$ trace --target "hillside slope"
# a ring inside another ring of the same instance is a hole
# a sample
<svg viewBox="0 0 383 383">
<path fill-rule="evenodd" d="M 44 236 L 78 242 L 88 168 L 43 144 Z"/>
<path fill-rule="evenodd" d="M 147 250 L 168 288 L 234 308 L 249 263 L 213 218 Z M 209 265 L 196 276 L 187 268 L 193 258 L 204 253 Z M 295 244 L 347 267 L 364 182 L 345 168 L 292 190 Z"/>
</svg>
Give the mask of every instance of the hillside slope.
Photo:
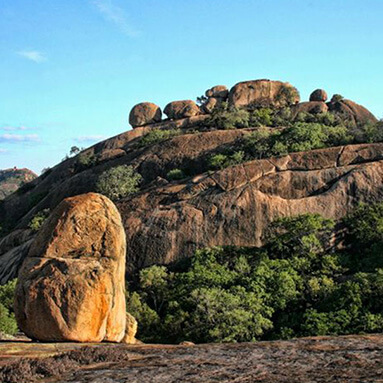
<svg viewBox="0 0 383 383">
<path fill-rule="evenodd" d="M 361 202 L 373 202 L 381 200 L 383 193 L 383 143 L 345 145 L 277 156 L 268 155 L 263 159 L 247 159 L 220 170 L 212 170 L 208 164 L 212 155 L 241 147 L 241 141 L 264 128 L 255 127 L 223 129 L 222 116 L 227 117 L 229 112 L 225 111 L 212 123 L 217 115 L 202 113 L 188 117 L 162 121 L 139 127 L 104 141 L 59 164 L 30 183 L 27 188 L 11 195 L 0 204 L 0 221 L 6 229 L 0 242 L 0 284 L 16 276 L 19 265 L 27 252 L 35 233 L 27 227 L 35 214 L 44 209 L 52 209 L 64 198 L 93 190 L 101 173 L 108 169 L 125 164 L 133 167 L 143 178 L 139 192 L 115 202 L 122 216 L 127 237 L 127 269 L 130 274 L 143 267 L 158 263 L 166 264 L 191 255 L 197 248 L 219 245 L 258 246 L 269 223 L 277 217 L 317 212 L 328 218 L 340 219 Z M 326 104 L 322 101 L 313 101 L 292 105 L 293 116 L 298 116 L 297 111 L 315 108 L 320 104 L 320 116 L 353 116 L 353 126 L 367 117 L 377 121 L 366 109 L 348 100 L 335 101 Z M 164 140 L 159 140 L 143 145 L 142 140 L 152 131 L 176 132 Z M 245 83 L 240 83 L 240 93 L 234 86 L 228 98 L 237 92 L 241 100 L 250 98 L 253 105 L 257 93 L 246 94 Z M 181 169 L 183 174 L 180 180 L 170 180 L 168 171 Z M 262 107 L 269 102 L 262 87 Z M 283 131 L 284 125 L 267 128 L 272 131 Z M 328 114 L 321 112 L 323 106 L 334 111 Z M 265 109 L 255 109 L 255 113 L 265 113 Z M 255 81 L 248 87 L 252 91 Z M 311 118 L 314 114 L 303 113 Z"/>
<path fill-rule="evenodd" d="M 25 168 L 21 169 L 14 168 L 10 169 L 0 170 L 0 201 L 6 197 L 14 192 L 21 186 L 31 181 L 37 177 L 35 173 L 30 170 Z"/>
</svg>

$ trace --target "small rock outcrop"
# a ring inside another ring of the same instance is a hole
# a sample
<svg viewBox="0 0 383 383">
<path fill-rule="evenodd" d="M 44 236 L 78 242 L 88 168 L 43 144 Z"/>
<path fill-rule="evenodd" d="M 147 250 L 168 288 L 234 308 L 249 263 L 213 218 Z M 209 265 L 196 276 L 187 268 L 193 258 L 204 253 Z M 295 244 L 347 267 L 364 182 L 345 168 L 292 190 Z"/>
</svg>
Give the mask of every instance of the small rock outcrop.
<svg viewBox="0 0 383 383">
<path fill-rule="evenodd" d="M 331 101 L 328 103 L 329 111 L 334 113 L 338 115 L 343 120 L 353 123 L 358 126 L 363 125 L 367 123 L 374 123 L 378 121 L 376 117 L 368 110 L 364 107 L 352 101 L 347 99 L 343 99 L 339 100 L 333 97 Z"/>
<path fill-rule="evenodd" d="M 226 86 L 222 85 L 218 85 L 208 89 L 205 93 L 205 97 L 206 95 L 207 99 L 202 106 L 202 109 L 205 113 L 210 114 L 214 109 L 222 104 L 222 102 L 226 101 L 228 97 L 229 92 Z"/>
<path fill-rule="evenodd" d="M 285 82 L 267 80 L 263 79 L 264 80 L 258 80 L 241 82 L 237 84 L 230 90 L 228 99 L 231 106 L 238 107 L 256 108 L 259 107 L 270 107 L 279 108 L 296 104 L 300 101 L 300 98 L 298 90 L 290 84 Z"/>
<path fill-rule="evenodd" d="M 304 102 L 297 104 L 292 107 L 292 115 L 293 119 L 301 113 L 309 113 L 314 114 L 325 113 L 328 111 L 328 107 L 325 102 L 315 101 L 310 101 L 308 102 Z"/>
<path fill-rule="evenodd" d="M 162 113 L 160 107 L 153 103 L 148 102 L 144 102 L 138 104 L 133 107 L 129 115 L 129 123 L 134 127 L 138 127 L 159 122 L 161 122 L 162 117 Z"/>
<path fill-rule="evenodd" d="M 218 85 L 208 89 L 205 93 L 206 97 L 210 98 L 211 97 L 221 99 L 227 99 L 228 95 L 229 95 L 229 91 L 226 86 L 222 85 Z"/>
<path fill-rule="evenodd" d="M 130 344 L 134 344 L 139 342 L 135 337 L 135 336 L 137 332 L 138 325 L 137 321 L 130 313 L 126 313 L 126 329 L 125 334 L 122 340 L 121 339 L 121 343 Z"/>
<path fill-rule="evenodd" d="M 311 94 L 309 100 L 313 102 L 326 102 L 328 98 L 326 91 L 322 89 L 315 89 Z"/>
<path fill-rule="evenodd" d="M 125 285 L 125 258 L 126 246 L 124 230 L 118 210 L 110 200 L 100 194 L 89 193 L 64 199 L 52 213 L 34 240 L 20 270 L 15 296 L 15 314 L 20 329 L 30 338 L 41 341 L 118 342 L 125 336 L 126 324 Z"/>
<path fill-rule="evenodd" d="M 191 117 L 198 115 L 201 111 L 194 101 L 190 100 L 183 100 L 179 101 L 174 101 L 167 104 L 163 112 L 168 116 L 168 118 L 173 120 L 175 119 L 179 119 Z"/>
</svg>

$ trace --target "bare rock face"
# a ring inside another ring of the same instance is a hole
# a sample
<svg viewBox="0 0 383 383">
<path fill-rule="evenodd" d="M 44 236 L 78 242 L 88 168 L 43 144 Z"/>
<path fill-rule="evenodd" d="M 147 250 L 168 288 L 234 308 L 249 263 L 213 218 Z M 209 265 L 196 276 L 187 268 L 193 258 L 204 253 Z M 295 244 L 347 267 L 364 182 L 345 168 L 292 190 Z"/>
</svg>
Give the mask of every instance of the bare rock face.
<svg viewBox="0 0 383 383">
<path fill-rule="evenodd" d="M 324 113 L 328 111 L 328 106 L 323 102 L 315 101 L 312 101 L 308 102 L 303 102 L 292 106 L 292 117 L 295 118 L 300 112 L 315 114 Z"/>
<path fill-rule="evenodd" d="M 338 101 L 333 99 L 328 103 L 329 111 L 334 113 L 340 115 L 341 118 L 350 122 L 352 122 L 356 125 L 363 125 L 370 122 L 373 123 L 377 122 L 377 118 L 368 110 L 364 107 L 352 101 L 347 99 L 343 99 Z"/>
<path fill-rule="evenodd" d="M 182 100 L 180 101 L 175 101 L 171 102 L 165 107 L 164 112 L 168 117 L 168 118 L 173 120 L 177 119 L 181 119 L 198 115 L 201 111 L 194 101 L 190 100 Z"/>
<path fill-rule="evenodd" d="M 222 99 L 227 99 L 229 92 L 226 86 L 222 85 L 218 85 L 208 89 L 205 93 L 206 97 L 210 97 Z"/>
<path fill-rule="evenodd" d="M 267 80 L 263 79 L 264 80 L 258 80 L 241 82 L 235 85 L 230 91 L 228 100 L 231 105 L 237 107 L 246 107 L 250 108 L 263 107 L 272 107 L 279 108 L 296 104 L 300 101 L 300 98 L 298 90 L 290 84 L 285 82 Z"/>
<path fill-rule="evenodd" d="M 63 200 L 53 212 L 36 237 L 21 268 L 15 294 L 15 314 L 19 327 L 30 338 L 42 341 L 58 341 L 99 342 L 103 341 L 118 342 L 124 337 L 126 325 L 125 288 L 125 259 L 126 247 L 124 231 L 119 213 L 114 204 L 104 196 L 94 193 L 89 193 Z"/>
<path fill-rule="evenodd" d="M 159 122 L 161 122 L 162 114 L 161 110 L 158 106 L 153 103 L 148 102 L 144 102 L 138 104 L 133 107 L 129 115 L 129 123 L 134 127 L 138 127 Z"/>
<path fill-rule="evenodd" d="M 327 218 L 338 220 L 348 214 L 361 202 L 380 201 L 383 197 L 383 143 L 330 148 L 291 154 L 283 157 L 252 161 L 209 174 L 201 175 L 185 183 L 173 183 L 143 192 L 131 199 L 116 204 L 123 217 L 128 242 L 127 265 L 129 273 L 154 264 L 168 264 L 193 254 L 199 248 L 228 245 L 239 246 L 259 246 L 270 222 L 280 217 L 311 213 L 318 213 Z"/>
<path fill-rule="evenodd" d="M 311 93 L 309 100 L 315 102 L 323 102 L 327 101 L 328 97 L 326 91 L 322 89 L 317 89 Z"/>
</svg>

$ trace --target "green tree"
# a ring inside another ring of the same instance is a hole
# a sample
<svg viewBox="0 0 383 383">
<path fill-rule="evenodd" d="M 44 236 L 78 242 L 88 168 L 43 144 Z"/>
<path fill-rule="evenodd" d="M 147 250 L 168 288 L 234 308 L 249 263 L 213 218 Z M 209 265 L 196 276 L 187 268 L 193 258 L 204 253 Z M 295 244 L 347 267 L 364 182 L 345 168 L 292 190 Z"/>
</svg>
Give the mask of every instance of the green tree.
<svg viewBox="0 0 383 383">
<path fill-rule="evenodd" d="M 139 190 L 138 186 L 142 179 L 141 175 L 135 172 L 131 166 L 121 165 L 107 170 L 100 175 L 96 184 L 96 191 L 102 194 L 115 201 L 119 199 L 124 198 Z"/>
<path fill-rule="evenodd" d="M 5 284 L 0 286 L 0 332 L 11 335 L 14 335 L 18 330 L 17 323 L 13 312 L 13 308 L 14 294 L 17 281 L 18 280 L 14 279 Z"/>
</svg>

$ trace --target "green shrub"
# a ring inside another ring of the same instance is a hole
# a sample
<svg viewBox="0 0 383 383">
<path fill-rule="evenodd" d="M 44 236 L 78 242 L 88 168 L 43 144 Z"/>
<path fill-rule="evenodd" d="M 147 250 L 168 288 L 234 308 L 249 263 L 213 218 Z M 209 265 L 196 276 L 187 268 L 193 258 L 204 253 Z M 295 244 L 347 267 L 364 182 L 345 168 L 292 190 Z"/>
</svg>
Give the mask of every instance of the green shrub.
<svg viewBox="0 0 383 383">
<path fill-rule="evenodd" d="M 0 284 L 0 303 L 4 305 L 7 309 L 13 312 L 13 306 L 14 296 L 17 280 L 18 279 L 14 279 L 1 286 Z"/>
<path fill-rule="evenodd" d="M 7 310 L 4 305 L 0 303 L 0 332 L 5 334 L 14 335 L 18 330 L 16 321 L 14 315 Z"/>
<path fill-rule="evenodd" d="M 165 130 L 159 129 L 153 129 L 139 139 L 137 146 L 140 147 L 144 147 L 160 143 L 176 136 L 180 135 L 183 132 L 179 129 L 169 129 Z"/>
<path fill-rule="evenodd" d="M 105 171 L 100 175 L 96 184 L 96 191 L 106 196 L 114 201 L 128 196 L 133 193 L 137 192 L 139 190 L 138 186 L 142 180 L 141 175 L 135 172 L 131 166 L 123 165 L 109 169 Z"/>
<path fill-rule="evenodd" d="M 293 104 L 295 104 L 297 99 L 299 100 L 299 93 L 297 89 L 293 87 L 282 85 L 276 97 L 276 99 L 282 107 L 283 106 L 287 106 Z"/>
<path fill-rule="evenodd" d="M 245 153 L 242 151 L 236 151 L 229 155 L 223 154 L 222 153 L 213 155 L 209 158 L 208 163 L 209 169 L 216 170 L 220 170 L 230 166 L 233 166 L 241 163 L 245 161 Z"/>
<path fill-rule="evenodd" d="M 259 108 L 261 109 L 256 109 L 251 113 L 250 118 L 250 125 L 253 126 L 273 126 L 273 116 L 274 112 L 272 109 L 268 108 Z"/>
<path fill-rule="evenodd" d="M 87 168 L 93 166 L 97 163 L 97 159 L 95 155 L 90 151 L 86 151 L 88 152 L 82 152 L 78 154 L 77 159 L 77 166 L 81 168 Z"/>
<path fill-rule="evenodd" d="M 31 220 L 28 226 L 29 228 L 35 232 L 39 231 L 41 227 L 48 217 L 50 213 L 50 209 L 44 209 L 35 214 L 35 215 Z"/>
<path fill-rule="evenodd" d="M 280 133 L 277 131 L 272 131 L 264 127 L 261 127 L 244 138 L 242 143 L 244 152 L 248 154 L 252 158 L 260 159 L 262 158 L 271 156 L 272 154 L 271 150 L 273 141 L 272 136 Z"/>
<path fill-rule="evenodd" d="M 246 128 L 249 126 L 250 116 L 249 112 L 244 109 L 234 108 L 230 108 L 227 102 L 223 102 L 219 107 L 215 108 L 207 120 L 205 124 L 209 127 L 219 129 L 226 129 L 224 130 L 233 129 Z"/>
<path fill-rule="evenodd" d="M 166 178 L 169 180 L 180 180 L 184 178 L 185 178 L 185 176 L 184 172 L 180 169 L 171 169 L 167 174 Z"/>
<path fill-rule="evenodd" d="M 7 283 L 7 284 L 0 286 L 0 332 L 11 335 L 14 335 L 18 330 L 17 325 L 13 311 L 14 294 L 17 280 L 15 279 Z"/>
</svg>

